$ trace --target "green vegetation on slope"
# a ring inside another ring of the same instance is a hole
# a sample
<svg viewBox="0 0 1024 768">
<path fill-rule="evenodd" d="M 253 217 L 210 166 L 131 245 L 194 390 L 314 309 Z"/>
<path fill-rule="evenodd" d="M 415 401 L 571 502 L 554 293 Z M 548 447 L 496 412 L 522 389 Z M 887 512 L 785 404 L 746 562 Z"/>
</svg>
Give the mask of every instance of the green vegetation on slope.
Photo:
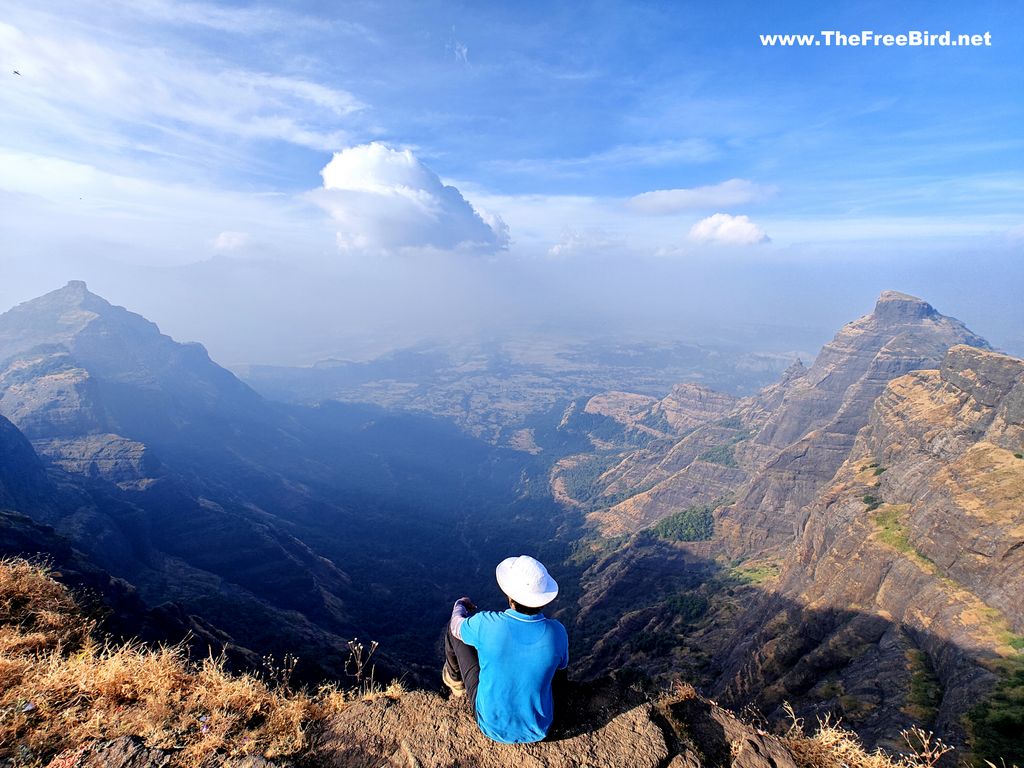
<svg viewBox="0 0 1024 768">
<path fill-rule="evenodd" d="M 922 723 L 931 723 L 934 719 L 942 699 L 942 688 L 934 669 L 926 653 L 918 649 L 907 651 L 906 657 L 908 669 L 911 675 L 910 687 L 904 712 Z"/>
<path fill-rule="evenodd" d="M 781 564 L 777 561 L 766 559 L 732 565 L 728 572 L 729 577 L 743 585 L 761 585 L 775 580 L 781 574 Z"/>
<path fill-rule="evenodd" d="M 731 444 L 717 446 L 699 455 L 699 459 L 705 461 L 729 467 L 733 467 L 737 466 L 734 453 L 734 446 Z"/>
<path fill-rule="evenodd" d="M 743 429 L 742 419 L 738 416 L 734 416 L 726 417 L 713 423 L 717 426 L 739 430 Z"/>
<path fill-rule="evenodd" d="M 558 474 L 565 484 L 565 491 L 571 498 L 581 502 L 587 502 L 599 495 L 602 489 L 598 482 L 599 478 L 620 460 L 618 454 L 600 454 L 580 460 L 577 464 L 561 469 Z"/>
<path fill-rule="evenodd" d="M 691 623 L 700 619 L 707 613 L 709 606 L 709 601 L 704 595 L 694 592 L 682 592 L 671 597 L 665 601 L 666 608 L 682 619 L 685 623 Z"/>
<path fill-rule="evenodd" d="M 996 765 L 1024 765 L 1024 675 L 1024 656 L 1005 660 L 1002 678 L 988 698 L 969 711 L 968 720 L 973 738 L 974 757 L 979 765 L 984 761 L 990 761 Z"/>
<path fill-rule="evenodd" d="M 902 519 L 902 511 L 900 507 L 892 505 L 884 505 L 871 497 L 865 496 L 865 501 L 869 506 L 869 511 L 878 510 L 872 519 L 878 531 L 878 536 L 880 540 L 899 551 L 906 553 L 916 553 L 910 541 L 907 530 Z M 872 501 L 868 502 L 869 497 Z"/>
<path fill-rule="evenodd" d="M 865 496 L 864 501 L 869 504 L 868 510 L 874 512 L 871 519 L 876 528 L 877 536 L 880 541 L 907 555 L 924 569 L 952 584 L 951 580 L 940 572 L 933 561 L 914 547 L 904 520 L 908 505 L 894 505 L 886 504 L 870 496 Z M 868 502 L 869 497 L 872 501 Z"/>
<path fill-rule="evenodd" d="M 711 507 L 704 505 L 696 505 L 688 507 L 661 520 L 650 529 L 658 537 L 672 541 L 702 541 L 711 539 L 714 531 L 714 525 Z"/>
</svg>

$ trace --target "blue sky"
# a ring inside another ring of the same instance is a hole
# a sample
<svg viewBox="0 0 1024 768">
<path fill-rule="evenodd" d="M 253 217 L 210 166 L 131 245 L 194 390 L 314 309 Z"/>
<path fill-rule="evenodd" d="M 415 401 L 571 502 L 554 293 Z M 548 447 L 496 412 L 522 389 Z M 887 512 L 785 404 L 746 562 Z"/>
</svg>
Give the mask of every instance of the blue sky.
<svg viewBox="0 0 1024 768">
<path fill-rule="evenodd" d="M 1014 302 L 1024 241 L 1024 17 L 1013 3 L 687 3 L 389 2 L 236 4 L 157 0 L 51 3 L 7 3 L 0 19 L 0 181 L 3 305 L 25 298 L 69 272 L 146 296 L 146 286 L 125 284 L 125 270 L 178 268 L 216 258 L 286 263 L 380 289 L 419 285 L 427 272 L 440 283 L 471 280 L 466 289 L 499 294 L 513 269 L 522 284 L 563 280 L 578 269 L 663 275 L 752 274 L 808 275 L 812 289 L 847 281 L 864 291 L 893 287 L 923 291 L 979 315 L 1011 349 L 1024 342 L 1011 329 L 1024 319 Z M 824 29 L 992 33 L 991 48 L 765 48 L 761 33 L 813 33 Z M 964 282 L 946 274 L 959 262 L 990 272 Z M 838 303 L 848 313 L 872 298 L 850 293 Z M 790 306 L 792 296 L 780 293 L 764 307 Z M 874 285 L 864 262 L 889 283 Z"/>
</svg>

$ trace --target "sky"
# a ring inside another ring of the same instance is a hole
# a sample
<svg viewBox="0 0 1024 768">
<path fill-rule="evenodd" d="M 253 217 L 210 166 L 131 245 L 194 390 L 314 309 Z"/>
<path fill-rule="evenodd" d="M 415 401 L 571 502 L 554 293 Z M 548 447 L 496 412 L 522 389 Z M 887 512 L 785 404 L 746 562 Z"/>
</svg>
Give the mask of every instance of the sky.
<svg viewBox="0 0 1024 768">
<path fill-rule="evenodd" d="M 780 349 L 811 349 L 845 322 L 867 312 L 881 289 L 918 294 L 1010 353 L 1024 354 L 1024 131 L 1024 14 L 1006 2 L 693 3 L 689 2 L 306 2 L 253 4 L 127 0 L 13 1 L 0 14 L 0 309 L 81 278 L 97 293 L 150 317 L 178 339 L 203 341 L 223 363 L 312 363 L 321 356 L 361 356 L 428 338 L 531 332 L 725 340 Z M 899 34 L 914 30 L 990 35 L 991 45 L 976 47 L 769 47 L 760 35 L 822 32 Z"/>
</svg>

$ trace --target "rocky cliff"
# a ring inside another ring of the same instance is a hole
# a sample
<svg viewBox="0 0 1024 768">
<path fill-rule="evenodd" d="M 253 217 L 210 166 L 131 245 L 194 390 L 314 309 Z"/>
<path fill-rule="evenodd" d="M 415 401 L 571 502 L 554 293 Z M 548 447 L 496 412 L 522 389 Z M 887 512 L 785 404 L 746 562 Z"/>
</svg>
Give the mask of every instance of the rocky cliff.
<svg viewBox="0 0 1024 768">
<path fill-rule="evenodd" d="M 791 542 L 799 531 L 801 511 L 842 464 L 853 445 L 856 434 L 865 423 L 872 404 L 890 381 L 911 371 L 937 367 L 948 349 L 960 343 L 987 349 L 988 344 L 955 319 L 943 316 L 923 300 L 888 290 L 879 297 L 874 312 L 847 325 L 821 351 L 806 375 L 796 379 L 753 439 L 754 444 L 777 450 L 738 495 L 736 503 L 722 511 L 720 522 L 731 556 L 745 556 Z"/>
<path fill-rule="evenodd" d="M 678 424 L 679 437 L 664 434 L 639 448 L 618 452 L 613 457 L 588 458 L 602 470 L 586 499 L 575 499 L 594 509 L 589 519 L 606 537 L 635 532 L 687 505 L 730 502 L 719 514 L 720 537 L 733 557 L 749 556 L 793 539 L 798 511 L 841 464 L 874 401 L 888 381 L 912 370 L 935 366 L 949 347 L 961 343 L 986 348 L 988 344 L 957 320 L 942 315 L 923 300 L 888 290 L 880 296 L 872 313 L 845 326 L 821 351 L 810 369 L 794 363 L 778 383 L 741 402 L 688 385 L 677 389 L 664 401 L 650 406 L 648 413 L 673 413 L 673 403 L 682 401 L 684 418 L 665 418 L 665 422 Z M 565 461 L 575 469 L 588 460 L 573 456 Z M 557 483 L 562 467 L 556 467 L 552 480 Z M 623 402 L 623 394 L 605 397 Z M 631 422 L 643 421 L 634 413 Z"/>
<path fill-rule="evenodd" d="M 781 574 L 776 592 L 744 619 L 727 662 L 722 692 L 736 700 L 752 696 L 769 709 L 796 697 L 814 700 L 813 708 L 836 710 L 861 731 L 882 736 L 895 725 L 921 721 L 955 741 L 966 740 L 965 722 L 978 734 L 991 725 L 975 707 L 1021 664 L 1024 645 L 1024 379 L 1024 361 L 977 348 L 956 345 L 945 356 L 939 369 L 916 371 L 891 381 L 871 409 L 868 420 L 839 470 L 800 515 L 801 534 Z M 1023 725 L 1004 712 L 1007 722 L 985 738 L 996 739 Z"/>
<path fill-rule="evenodd" d="M 916 725 L 932 728 L 959 745 L 975 740 L 1000 717 L 1016 722 L 1001 701 L 1012 700 L 1020 640 L 1020 474 L 1024 469 L 1019 421 L 1020 361 L 998 354 L 961 324 L 913 297 L 886 291 L 871 314 L 844 327 L 808 369 L 795 364 L 781 382 L 680 436 L 621 451 L 600 479 L 627 497 L 589 512 L 587 519 L 604 535 L 579 551 L 579 660 L 585 675 L 628 666 L 658 678 L 682 672 L 738 707 L 753 700 L 776 718 L 787 700 L 805 715 L 840 715 L 873 744 L 898 745 L 900 729 Z M 693 525 L 715 498 L 714 527 Z"/>
<path fill-rule="evenodd" d="M 27 438 L 6 418 L 0 415 L 0 508 L 16 508 L 30 500 L 38 499 L 47 485 L 47 481 L 44 467 Z"/>
</svg>

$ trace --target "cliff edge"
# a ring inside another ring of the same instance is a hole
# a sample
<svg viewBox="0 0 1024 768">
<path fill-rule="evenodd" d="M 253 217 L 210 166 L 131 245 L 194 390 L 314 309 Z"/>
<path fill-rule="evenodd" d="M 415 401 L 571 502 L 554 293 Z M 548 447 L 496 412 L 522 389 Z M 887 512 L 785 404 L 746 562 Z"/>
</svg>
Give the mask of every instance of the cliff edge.
<svg viewBox="0 0 1024 768">
<path fill-rule="evenodd" d="M 884 756 L 866 754 L 851 736 L 828 726 L 811 738 L 795 731 L 774 736 L 743 720 L 681 684 L 653 701 L 625 682 L 611 679 L 571 685 L 560 720 L 545 743 L 502 746 L 482 736 L 463 699 L 448 699 L 429 691 L 403 691 L 400 686 L 352 693 L 327 685 L 312 693 L 288 688 L 289 663 L 269 660 L 264 675 L 230 675 L 218 660 L 190 661 L 181 649 L 99 642 L 69 589 L 44 567 L 17 559 L 0 560 L 0 768 L 43 766 L 50 768 L 297 768 L 468 767 L 565 768 L 587 766 L 606 768 L 697 768 L 709 766 L 737 768 L 894 767 Z"/>
</svg>

